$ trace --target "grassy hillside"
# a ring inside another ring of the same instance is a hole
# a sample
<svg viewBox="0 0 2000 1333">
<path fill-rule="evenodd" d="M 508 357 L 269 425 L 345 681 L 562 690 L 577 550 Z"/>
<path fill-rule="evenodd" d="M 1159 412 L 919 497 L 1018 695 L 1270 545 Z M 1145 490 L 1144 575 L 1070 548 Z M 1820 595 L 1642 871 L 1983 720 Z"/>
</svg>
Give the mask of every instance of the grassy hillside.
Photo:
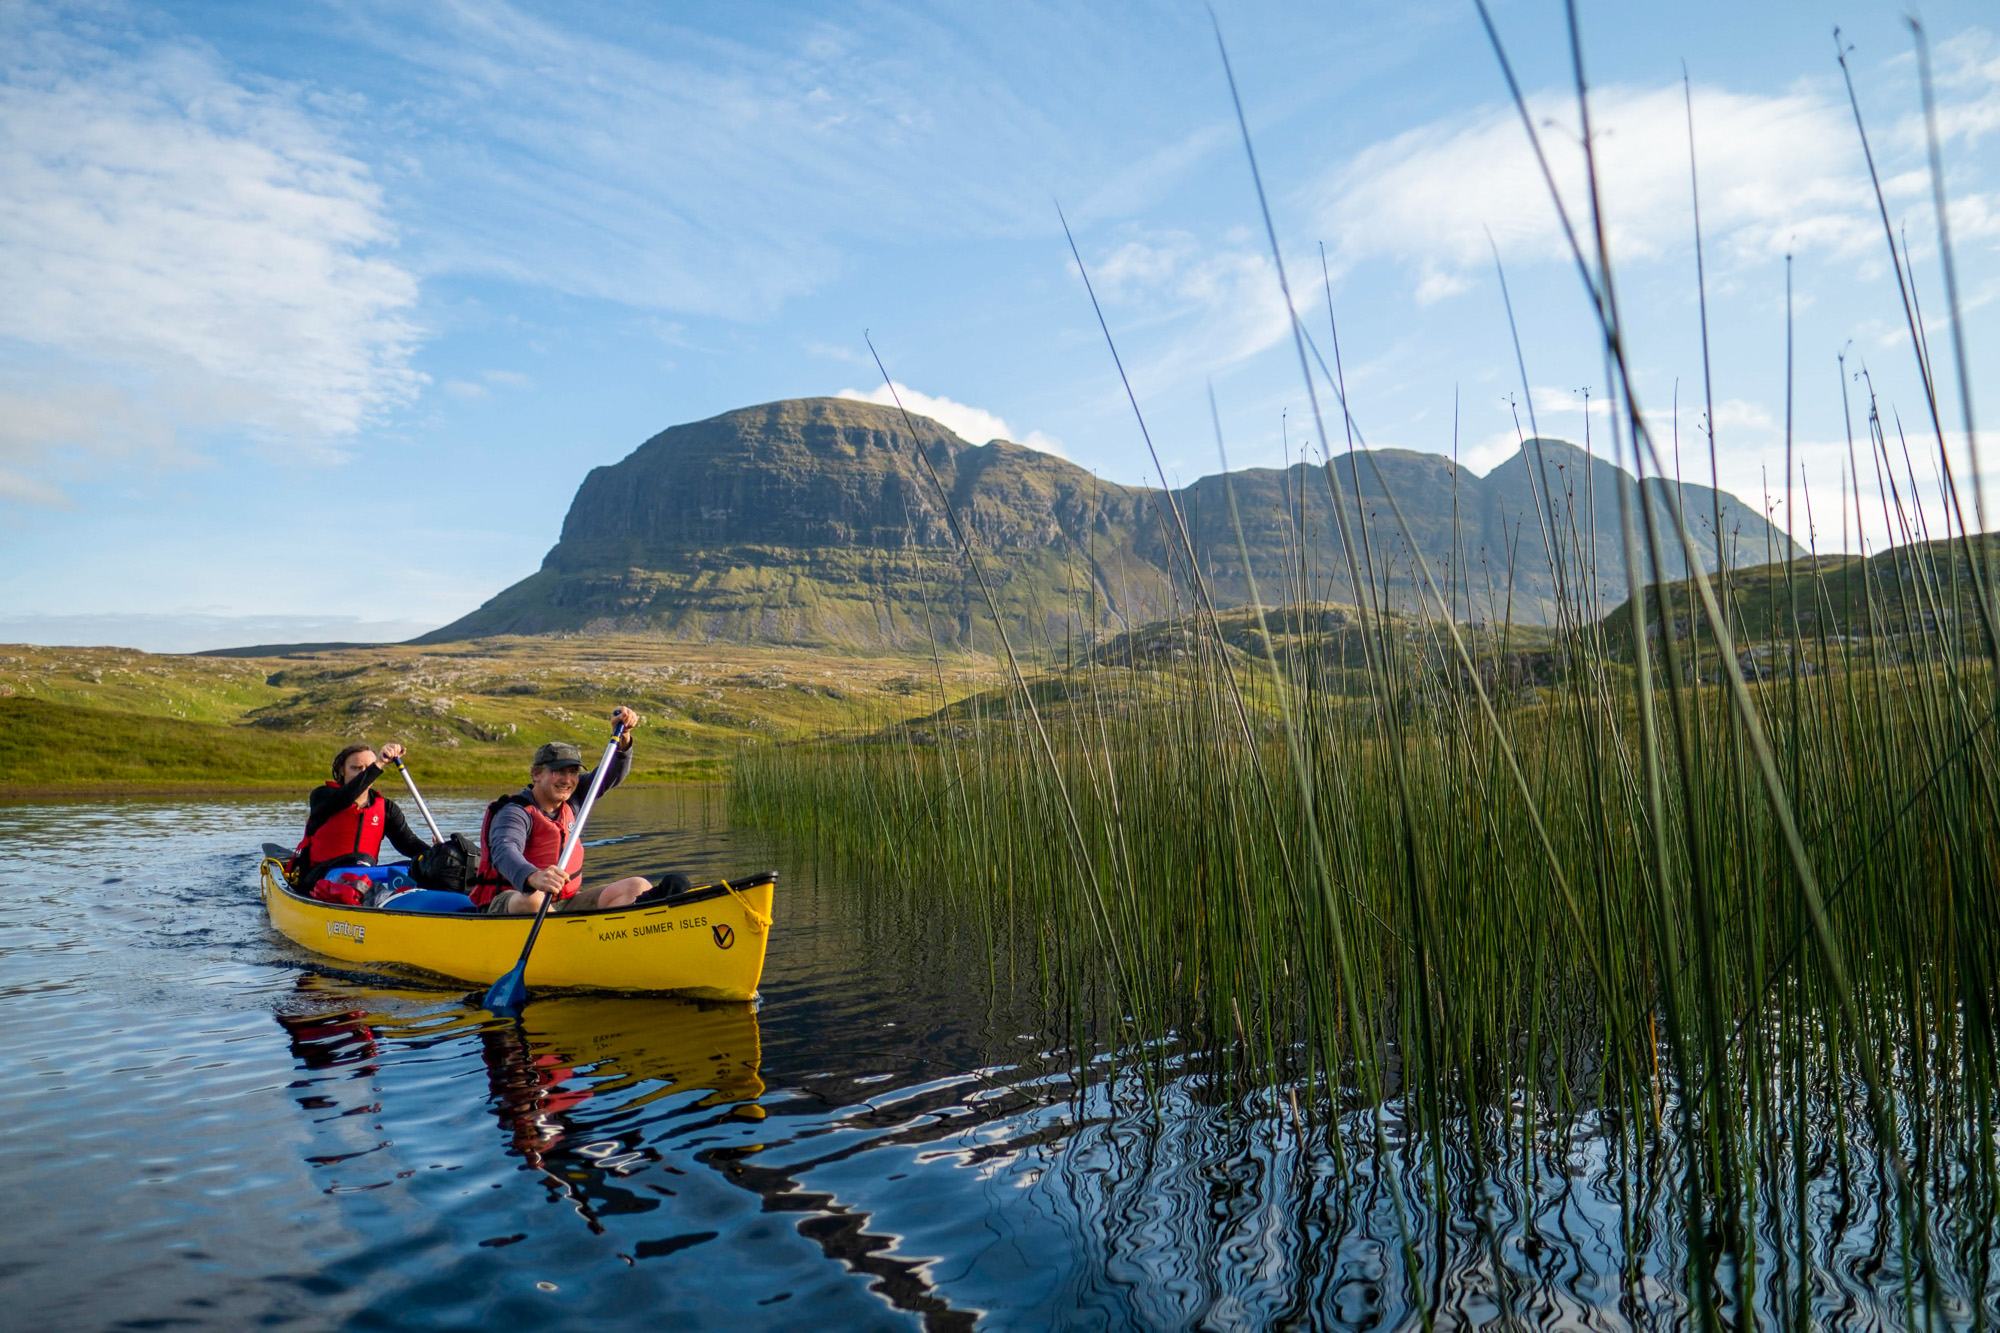
<svg viewBox="0 0 2000 1333">
<path fill-rule="evenodd" d="M 941 680 L 927 653 L 859 655 L 792 647 L 695 644 L 654 637 L 501 637 L 445 645 L 296 648 L 268 657 L 153 655 L 130 650 L 0 646 L 0 796 L 264 788 L 290 791 L 319 779 L 333 750 L 351 741 L 402 741 L 427 786 L 489 788 L 518 782 L 534 744 L 562 737 L 594 751 L 610 706 L 627 701 L 647 718 L 634 774 L 641 782 L 714 778 L 741 747 L 836 733 L 870 735 L 920 717 L 928 735 L 1014 712 L 994 661 L 960 653 L 944 660 Z M 1170 676 L 1222 667 L 1263 729 L 1314 699 L 1364 701 L 1372 692 L 1360 617 L 1353 607 L 1316 603 L 1267 611 L 1225 610 L 1218 619 L 1221 643 L 1195 620 L 1154 622 L 1094 646 L 1025 645 L 1062 659 L 1033 683 L 1034 697 L 1053 719 L 1178 708 Z M 1785 675 L 1794 591 L 1807 670 L 1888 665 L 1949 641 L 1974 658 L 1981 654 L 1967 571 L 1955 547 L 1907 547 L 1869 561 L 1847 556 L 1769 566 L 1731 571 L 1728 594 L 1746 674 L 1755 680 Z M 1402 717 L 1462 703 L 1471 685 L 1440 625 L 1416 616 L 1390 614 L 1373 646 L 1391 704 Z M 1536 704 L 1569 675 L 1574 648 L 1539 626 L 1461 628 L 1482 683 L 1497 704 Z M 1631 603 L 1605 619 L 1608 657 L 1593 664 L 1604 683 L 1630 685 Z M 1666 590 L 1679 639 L 1693 622 L 1685 586 Z M 1712 649 L 1684 670 L 1718 679 Z"/>
<path fill-rule="evenodd" d="M 1974 569 L 1958 541 L 1937 541 L 1897 547 L 1872 557 L 1829 555 L 1733 570 L 1715 586 L 1727 600 L 1731 629 L 1740 652 L 1761 666 L 1790 659 L 1795 631 L 1798 658 L 1816 670 L 1929 658 L 1945 652 L 1976 659 L 1987 651 L 1975 590 Z M 1649 638 L 1660 641 L 1662 620 L 1671 625 L 1674 642 L 1699 646 L 1708 639 L 1690 583 L 1670 582 L 1642 597 Z M 1630 658 L 1633 647 L 1634 598 L 1605 617 L 1606 637 L 1621 656 Z M 1981 571 L 2000 568 L 2000 533 L 1973 537 L 1970 550 Z M 1702 660 L 1705 678 L 1714 678 L 1712 643 Z"/>
<path fill-rule="evenodd" d="M 707 647 L 648 639 L 497 639 L 429 647 L 389 646 L 302 652 L 267 658 L 155 655 L 130 650 L 0 646 L 0 796 L 273 788 L 291 790 L 320 779 L 334 750 L 351 741 L 405 743 L 412 768 L 427 786 L 504 786 L 522 779 L 532 747 L 546 739 L 571 739 L 594 752 L 613 704 L 629 703 L 645 717 L 634 778 L 655 781 L 714 777 L 740 746 L 852 728 L 869 728 L 938 708 L 940 682 L 927 658 L 831 656 L 784 648 Z M 945 699 L 989 687 L 995 678 L 985 658 L 955 657 L 944 664 Z"/>
<path fill-rule="evenodd" d="M 1240 699 L 1253 730 L 1270 741 L 1282 738 L 1285 715 L 1352 707 L 1363 714 L 1377 696 L 1370 684 L 1370 654 L 1391 685 L 1380 697 L 1398 719 L 1473 706 L 1473 681 L 1441 623 L 1399 613 L 1365 618 L 1353 607 L 1334 603 L 1219 611 L 1212 626 L 1204 616 L 1154 622 L 1029 673 L 1026 692 L 1047 729 L 1088 736 L 1110 721 L 1129 727 L 1148 717 L 1170 729 L 1185 709 L 1190 682 L 1229 693 L 1229 709 Z M 1489 701 L 1503 709 L 1539 706 L 1558 697 L 1577 649 L 1540 626 L 1463 626 L 1458 634 Z M 1020 688 L 996 677 L 992 687 L 960 697 L 929 713 L 890 720 L 871 734 L 850 737 L 861 744 L 922 745 L 1028 725 Z M 1632 673 L 1626 665 L 1593 665 L 1598 682 L 1629 690 Z"/>
</svg>

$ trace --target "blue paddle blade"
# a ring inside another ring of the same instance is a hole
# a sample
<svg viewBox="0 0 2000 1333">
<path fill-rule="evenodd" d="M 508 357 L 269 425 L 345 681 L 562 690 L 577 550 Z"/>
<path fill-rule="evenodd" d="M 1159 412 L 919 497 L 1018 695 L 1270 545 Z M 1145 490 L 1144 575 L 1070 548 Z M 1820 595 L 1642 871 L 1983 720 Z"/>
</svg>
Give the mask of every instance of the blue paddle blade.
<svg viewBox="0 0 2000 1333">
<path fill-rule="evenodd" d="M 482 1003 L 489 1011 L 505 1016 L 515 1016 L 526 1004 L 528 995 L 524 977 L 525 959 L 496 982 L 486 992 Z"/>
</svg>

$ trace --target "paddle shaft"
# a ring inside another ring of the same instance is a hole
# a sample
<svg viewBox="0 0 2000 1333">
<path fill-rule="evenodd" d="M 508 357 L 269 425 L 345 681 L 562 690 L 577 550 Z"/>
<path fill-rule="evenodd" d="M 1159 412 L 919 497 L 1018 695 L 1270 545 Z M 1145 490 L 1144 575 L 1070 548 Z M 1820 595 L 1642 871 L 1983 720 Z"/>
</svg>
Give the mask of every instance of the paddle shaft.
<svg viewBox="0 0 2000 1333">
<path fill-rule="evenodd" d="M 434 842 L 442 842 L 444 837 L 430 809 L 418 789 L 413 777 L 402 759 L 398 757 L 393 761 L 417 804 L 432 834 Z"/>
<path fill-rule="evenodd" d="M 566 868 L 583 832 L 585 824 L 601 789 L 604 778 L 616 752 L 623 729 L 622 725 L 616 728 L 593 774 L 591 783 L 555 864 L 556 868 Z M 556 898 L 555 892 L 544 892 L 542 903 L 538 909 L 515 970 L 525 975 L 525 967 L 545 918 Z"/>
</svg>

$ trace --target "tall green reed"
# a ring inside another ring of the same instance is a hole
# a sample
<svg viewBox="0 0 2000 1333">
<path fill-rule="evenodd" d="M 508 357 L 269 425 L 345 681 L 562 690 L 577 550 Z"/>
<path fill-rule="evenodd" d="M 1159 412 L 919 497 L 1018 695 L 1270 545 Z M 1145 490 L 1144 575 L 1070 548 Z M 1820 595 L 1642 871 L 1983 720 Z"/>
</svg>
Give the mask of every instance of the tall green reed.
<svg viewBox="0 0 2000 1333">
<path fill-rule="evenodd" d="M 1374 464 L 1349 405 L 1333 323 L 1331 367 L 1301 324 L 1293 327 L 1336 532 L 1313 534 L 1303 496 L 1285 500 L 1286 567 L 1243 611 L 1216 607 L 1188 526 L 1169 500 L 1160 514 L 1186 613 L 1144 633 L 1119 633 L 1095 603 L 1075 607 L 1089 631 L 1040 675 L 1012 661 L 1012 686 L 870 737 L 746 754 L 731 780 L 738 815 L 795 837 L 874 887 L 985 930 L 1009 976 L 1041 987 L 1081 1043 L 1102 1032 L 1153 1088 L 1176 1070 L 1284 1097 L 1341 1158 L 1390 1152 L 1384 1116 L 1411 1127 L 1429 1151 L 1428 1203 L 1445 1207 L 1447 1151 L 1519 1163 L 1522 1189 L 1534 1190 L 1538 1137 L 1594 1124 L 1617 1145 L 1622 1213 L 1634 1241 L 1660 1197 L 1672 1197 L 1687 1238 L 1687 1286 L 1702 1322 L 1768 1317 L 1804 1327 L 1814 1311 L 1811 1188 L 1874 1169 L 1893 1210 L 1905 1310 L 1990 1318 L 2000 1183 L 1995 1161 L 2000 1013 L 2000 757 L 1989 570 L 2000 541 L 1971 531 L 1952 479 L 1920 319 L 1891 236 L 1938 443 L 1945 504 L 1927 511 L 1906 449 L 1902 477 L 1871 385 L 1863 436 L 1896 550 L 1879 560 L 1796 554 L 1760 570 L 1731 555 L 1716 507 L 1713 579 L 1631 382 L 1589 136 L 1589 95 L 1572 11 L 1571 46 L 1587 163 L 1588 217 L 1580 226 L 1550 191 L 1601 328 L 1615 454 L 1638 478 L 1618 493 L 1627 605 L 1603 616 L 1586 514 L 1537 460 L 1532 530 L 1559 583 L 1551 629 L 1462 624 L 1463 567 L 1434 578 L 1384 477 L 1373 477 L 1393 525 L 1371 527 L 1361 468 Z M 1424 596 L 1394 611 L 1378 561 L 1412 561 Z M 1842 513 L 1861 523 L 1863 473 L 1852 429 Z M 1336 465 L 1319 407 L 1323 388 L 1340 411 L 1347 475 Z M 1489 21 L 1487 31 L 1545 173 L 1538 133 Z M 1348 600 L 1323 600 L 1343 574 Z"/>
</svg>

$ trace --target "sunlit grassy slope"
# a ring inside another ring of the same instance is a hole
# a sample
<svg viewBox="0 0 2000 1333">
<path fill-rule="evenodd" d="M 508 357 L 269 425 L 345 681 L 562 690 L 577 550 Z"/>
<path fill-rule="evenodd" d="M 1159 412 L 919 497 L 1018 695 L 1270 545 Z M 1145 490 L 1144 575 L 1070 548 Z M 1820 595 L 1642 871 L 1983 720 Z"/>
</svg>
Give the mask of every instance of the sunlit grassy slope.
<svg viewBox="0 0 2000 1333">
<path fill-rule="evenodd" d="M 156 655 L 129 650 L 0 645 L 0 794 L 292 787 L 315 780 L 334 749 L 352 740 L 405 742 L 418 777 L 439 785 L 512 783 L 533 745 L 555 737 L 591 745 L 611 704 L 628 701 L 648 718 L 636 778 L 655 781 L 716 777 L 739 747 L 834 733 L 863 733 L 936 712 L 939 721 L 993 711 L 1005 694 L 996 664 L 981 655 L 844 655 L 800 648 L 684 643 L 656 637 L 503 637 L 432 646 L 338 647 L 260 657 Z M 1899 555 L 1800 562 L 1789 584 L 1783 564 L 1731 572 L 1732 617 L 1751 646 L 1790 626 L 1793 591 L 1808 652 L 1818 652 L 1820 631 L 1845 637 L 1878 627 L 1863 649 L 1834 647 L 1829 658 L 1896 656 L 1912 630 L 1945 618 L 1972 629 L 1962 601 L 1969 579 L 1941 546 L 1922 578 Z M 1360 622 L 1353 607 L 1321 604 L 1222 612 L 1216 629 L 1253 713 L 1273 727 L 1281 715 L 1271 689 L 1273 659 L 1298 688 L 1358 698 L 1368 695 Z M 1095 646 L 1038 644 L 1037 701 L 1057 712 L 1104 707 L 1105 669 L 1147 677 L 1196 651 L 1187 621 L 1147 624 Z M 1543 627 L 1484 626 L 1463 631 L 1486 686 L 1497 700 L 1531 704 L 1548 695 L 1572 666 L 1553 634 Z M 1413 709 L 1434 706 L 1414 685 L 1453 680 L 1455 656 L 1435 622 L 1389 614 L 1383 641 Z M 1630 603 L 1604 621 L 1609 645 L 1630 654 Z M 1119 693 L 1117 707 L 1142 706 L 1156 691 L 1142 683 Z M 1689 595 L 1678 584 L 1665 591 L 1666 605 L 1684 619 Z M 1623 677 L 1628 666 L 1601 659 L 1594 669 Z"/>
<path fill-rule="evenodd" d="M 406 743 L 412 768 L 426 784 L 485 786 L 519 781 L 533 746 L 546 739 L 569 739 L 593 750 L 612 705 L 627 702 L 646 717 L 634 778 L 655 781 L 717 776 L 728 754 L 745 745 L 860 727 L 925 712 L 994 680 L 986 659 L 831 656 L 796 649 L 693 645 L 650 639 L 514 638 L 425 647 L 346 648 L 263 658 L 156 655 L 121 649 L 0 646 L 0 794 L 292 787 L 319 780 L 333 751 L 349 741 Z"/>
</svg>

